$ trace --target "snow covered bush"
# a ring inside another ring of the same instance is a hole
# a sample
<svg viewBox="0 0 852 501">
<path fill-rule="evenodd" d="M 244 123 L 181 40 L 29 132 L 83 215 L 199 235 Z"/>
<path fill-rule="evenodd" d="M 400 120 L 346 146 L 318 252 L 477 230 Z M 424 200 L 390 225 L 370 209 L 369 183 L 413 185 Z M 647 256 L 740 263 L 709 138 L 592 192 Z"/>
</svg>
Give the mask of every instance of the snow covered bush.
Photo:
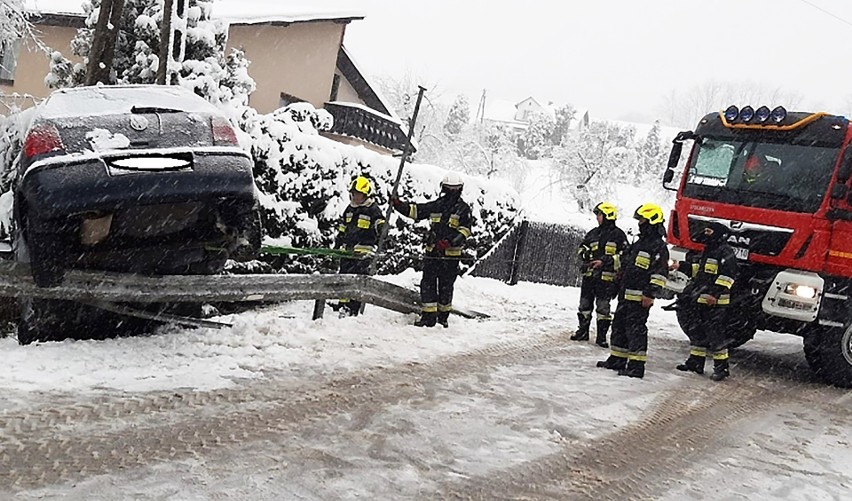
<svg viewBox="0 0 852 501">
<path fill-rule="evenodd" d="M 399 164 L 399 160 L 378 154 L 363 147 L 350 146 L 322 137 L 319 133 L 330 125 L 330 116 L 323 110 L 317 110 L 307 103 L 298 103 L 254 119 L 248 128 L 253 140 L 252 154 L 256 160 L 255 175 L 261 195 L 265 229 L 270 240 L 278 244 L 303 248 L 328 247 L 333 243 L 339 218 L 348 203 L 348 184 L 356 175 L 365 175 L 374 180 L 377 200 L 385 211 Z M 478 256 L 483 255 L 499 237 L 509 229 L 517 211 L 517 194 L 499 182 L 465 176 L 464 199 L 471 204 L 475 216 L 474 235 L 468 247 Z M 395 214 L 391 218 L 387 255 L 379 261 L 379 271 L 393 273 L 418 264 L 422 251 L 422 240 L 428 228 L 428 222 L 414 224 Z M 400 185 L 400 197 L 417 203 L 434 199 L 440 191 L 440 181 L 447 171 L 433 166 L 418 164 L 407 164 Z M 302 258 L 280 259 L 274 266 L 290 272 L 313 271 L 315 261 Z"/>
</svg>

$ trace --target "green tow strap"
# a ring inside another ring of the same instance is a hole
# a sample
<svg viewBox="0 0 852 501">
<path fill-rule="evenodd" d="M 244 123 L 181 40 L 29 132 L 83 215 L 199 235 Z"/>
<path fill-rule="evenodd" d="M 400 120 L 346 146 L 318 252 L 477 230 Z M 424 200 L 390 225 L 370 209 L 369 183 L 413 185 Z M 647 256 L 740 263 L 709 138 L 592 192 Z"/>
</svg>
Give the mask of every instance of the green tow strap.
<svg viewBox="0 0 852 501">
<path fill-rule="evenodd" d="M 274 255 L 312 255 L 332 257 L 345 258 L 356 257 L 356 254 L 350 251 L 340 249 L 320 248 L 299 248 L 283 246 L 264 246 L 260 250 L 261 254 Z"/>
</svg>

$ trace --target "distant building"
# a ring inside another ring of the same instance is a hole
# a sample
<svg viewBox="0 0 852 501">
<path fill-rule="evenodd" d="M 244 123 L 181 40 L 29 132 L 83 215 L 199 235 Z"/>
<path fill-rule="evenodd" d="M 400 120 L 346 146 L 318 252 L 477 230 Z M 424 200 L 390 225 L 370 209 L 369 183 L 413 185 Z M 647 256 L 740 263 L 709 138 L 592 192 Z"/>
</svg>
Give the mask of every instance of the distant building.
<svg viewBox="0 0 852 501">
<path fill-rule="evenodd" d="M 228 49 L 235 47 L 243 49 L 251 63 L 248 71 L 258 85 L 248 103 L 261 113 L 267 113 L 293 102 L 307 102 L 318 108 L 326 108 L 336 120 L 329 137 L 349 143 L 358 143 L 385 154 L 403 150 L 407 135 L 405 126 L 358 68 L 343 44 L 346 27 L 351 21 L 364 19 L 363 14 L 342 2 L 325 2 L 319 7 L 304 3 L 296 5 L 290 2 L 261 2 L 257 0 L 219 0 L 213 4 L 213 15 L 229 23 Z M 36 47 L 17 44 L 13 47 L 0 48 L 0 93 L 8 95 L 16 94 L 30 97 L 21 101 L 22 106 L 47 96 L 51 90 L 43 82 L 49 71 L 48 55 Z M 70 43 L 85 20 L 80 1 L 60 0 L 26 0 L 42 43 L 48 48 L 59 51 L 74 62 L 80 62 L 71 52 Z"/>
</svg>

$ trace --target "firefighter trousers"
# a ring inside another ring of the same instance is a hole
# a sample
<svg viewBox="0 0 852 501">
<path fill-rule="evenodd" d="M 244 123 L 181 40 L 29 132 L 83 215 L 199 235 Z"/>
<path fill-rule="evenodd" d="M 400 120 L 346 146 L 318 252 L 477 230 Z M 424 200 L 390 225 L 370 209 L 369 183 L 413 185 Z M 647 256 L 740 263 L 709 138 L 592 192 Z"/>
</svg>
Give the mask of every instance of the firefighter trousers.
<svg viewBox="0 0 852 501">
<path fill-rule="evenodd" d="M 643 365 L 647 359 L 648 331 L 646 325 L 650 309 L 642 306 L 641 302 L 627 300 L 620 296 L 613 321 L 610 344 L 611 348 L 611 356 Z"/>
<path fill-rule="evenodd" d="M 685 329 L 691 345 L 690 354 L 697 357 L 711 356 L 715 360 L 727 360 L 728 356 L 727 347 L 728 338 L 726 330 L 727 307 L 713 306 L 701 304 L 693 304 L 687 308 L 689 323 Z"/>
<path fill-rule="evenodd" d="M 420 286 L 422 311 L 421 320 L 428 325 L 434 325 L 436 320 L 442 323 L 446 323 L 452 308 L 454 285 L 459 272 L 459 259 L 437 258 L 426 256 L 424 260 L 423 274 Z"/>
<path fill-rule="evenodd" d="M 340 262 L 339 274 L 347 274 L 364 275 L 369 274 L 370 259 L 349 259 L 343 258 Z M 342 312 L 354 316 L 359 314 L 362 304 L 360 301 L 356 301 L 346 298 L 339 299 L 339 305 Z"/>
<path fill-rule="evenodd" d="M 596 310 L 598 327 L 608 326 L 612 320 L 611 309 L 611 302 L 617 292 L 614 284 L 590 277 L 587 277 L 582 280 L 580 294 L 580 300 L 578 310 L 578 317 L 579 321 L 578 334 L 582 337 L 587 337 L 591 323 L 593 309 L 596 304 Z"/>
</svg>

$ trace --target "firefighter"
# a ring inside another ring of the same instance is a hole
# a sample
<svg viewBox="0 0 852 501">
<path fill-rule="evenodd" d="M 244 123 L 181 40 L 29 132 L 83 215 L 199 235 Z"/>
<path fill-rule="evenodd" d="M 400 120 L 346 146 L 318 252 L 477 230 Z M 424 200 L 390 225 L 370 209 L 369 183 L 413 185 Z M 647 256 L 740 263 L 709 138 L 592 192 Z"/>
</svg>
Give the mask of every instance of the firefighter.
<svg viewBox="0 0 852 501">
<path fill-rule="evenodd" d="M 639 237 L 627 250 L 623 256 L 617 306 L 612 326 L 611 353 L 607 360 L 598 362 L 596 366 L 616 370 L 620 375 L 643 379 L 647 357 L 648 332 L 646 324 L 651 306 L 664 287 L 668 268 L 668 250 L 663 239 L 665 233 L 663 212 L 659 206 L 651 203 L 646 203 L 637 208 L 633 217 L 639 221 Z"/>
<path fill-rule="evenodd" d="M 726 333 L 724 327 L 730 302 L 730 292 L 737 273 L 737 260 L 733 250 L 727 242 L 728 230 L 726 226 L 717 222 L 709 222 L 694 241 L 704 244 L 704 250 L 691 264 L 692 279 L 681 295 L 678 308 L 688 308 L 686 318 L 691 319 L 685 330 L 691 344 L 689 356 L 685 362 L 677 366 L 678 370 L 703 374 L 706 356 L 712 356 L 714 363 L 714 371 L 710 379 L 721 381 L 729 376 L 729 369 Z"/>
<path fill-rule="evenodd" d="M 420 287 L 422 311 L 415 325 L 425 327 L 433 327 L 437 323 L 448 328 L 448 318 L 451 311 L 454 288 L 454 283 L 458 275 L 463 245 L 470 236 L 472 223 L 471 208 L 461 197 L 464 182 L 458 174 L 450 172 L 443 179 L 441 183 L 442 193 L 438 199 L 425 203 L 412 203 L 404 202 L 396 198 L 391 201 L 395 210 L 406 216 L 415 220 L 429 219 L 431 223 L 430 230 L 426 238 L 422 280 Z"/>
<path fill-rule="evenodd" d="M 583 272 L 578 313 L 579 326 L 576 332 L 570 339 L 580 341 L 588 340 L 593 308 L 596 304 L 596 344 L 607 349 L 607 332 L 612 321 L 611 310 L 611 301 L 617 294 L 617 274 L 620 268 L 620 259 L 628 244 L 625 233 L 616 226 L 617 210 L 615 206 L 607 202 L 599 202 L 593 211 L 597 218 L 598 226 L 587 233 L 580 246 L 579 253 L 582 264 L 581 268 Z"/>
<path fill-rule="evenodd" d="M 349 185 L 350 203 L 346 209 L 338 227 L 338 232 L 335 243 L 335 247 L 349 251 L 353 254 L 353 258 L 341 258 L 339 272 L 343 274 L 369 274 L 370 259 L 375 253 L 382 225 L 386 223 L 384 216 L 373 197 L 374 191 L 372 182 L 365 176 L 357 176 Z M 338 308 L 343 316 L 347 315 L 354 316 L 360 312 L 361 302 L 347 299 L 339 299 Z"/>
</svg>

